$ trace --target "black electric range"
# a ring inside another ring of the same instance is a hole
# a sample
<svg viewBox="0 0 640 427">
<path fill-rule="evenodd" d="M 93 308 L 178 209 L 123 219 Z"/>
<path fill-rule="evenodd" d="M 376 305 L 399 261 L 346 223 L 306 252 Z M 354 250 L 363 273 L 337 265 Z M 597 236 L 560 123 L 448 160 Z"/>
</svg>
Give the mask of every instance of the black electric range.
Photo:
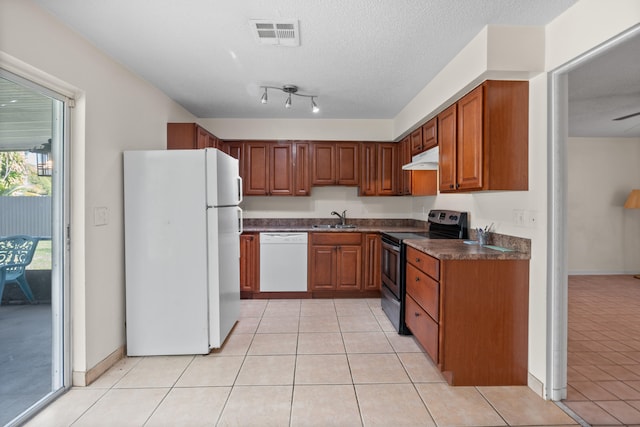
<svg viewBox="0 0 640 427">
<path fill-rule="evenodd" d="M 382 239 L 381 276 L 382 280 L 381 293 L 381 302 L 382 308 L 399 334 L 411 334 L 404 321 L 405 311 L 405 299 L 406 287 L 405 278 L 406 246 L 402 241 L 410 239 L 468 239 L 468 213 L 446 210 L 430 210 L 428 217 L 429 230 L 422 232 L 382 232 Z"/>
</svg>

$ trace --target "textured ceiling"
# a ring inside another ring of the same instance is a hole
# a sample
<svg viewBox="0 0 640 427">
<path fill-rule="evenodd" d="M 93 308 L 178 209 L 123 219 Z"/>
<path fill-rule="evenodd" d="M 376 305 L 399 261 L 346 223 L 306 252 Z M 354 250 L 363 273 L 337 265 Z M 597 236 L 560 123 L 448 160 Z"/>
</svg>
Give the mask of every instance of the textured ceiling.
<svg viewBox="0 0 640 427">
<path fill-rule="evenodd" d="M 614 47 L 584 63 L 568 74 L 569 98 L 569 135 L 579 137 L 640 137 L 640 115 L 617 121 L 613 119 L 640 112 L 640 33 L 638 35 Z"/>
<path fill-rule="evenodd" d="M 162 90 L 196 116 L 206 118 L 287 118 L 392 119 L 486 24 L 543 26 L 576 2 L 571 0 L 248 0 L 239 1 L 219 0 L 34 0 L 109 55 Z M 251 32 L 250 19 L 297 19 L 300 27 L 300 47 L 265 46 L 258 43 Z M 309 99 L 294 98 L 291 110 L 282 108 L 286 99 L 283 93 L 270 93 L 268 105 L 260 104 L 260 85 L 281 86 L 285 84 L 298 85 L 301 92 L 318 95 L 319 114 L 311 115 Z"/>
<path fill-rule="evenodd" d="M 162 90 L 197 116 L 208 118 L 393 118 L 486 24 L 544 25 L 576 1 L 568 0 L 329 0 L 223 1 L 219 0 L 35 0 L 103 51 Z M 640 40 L 638 36 L 584 63 L 569 73 L 569 132 L 571 136 L 604 137 L 640 137 L 640 116 L 621 121 L 612 121 L 616 117 L 640 111 Z M 50 136 L 51 100 L 0 79 L 0 151 L 15 148 L 29 149 L 44 143 Z M 252 34 L 249 19 L 299 19 L 301 47 L 261 46 Z M 321 112 L 315 115 L 310 112 L 308 98 L 294 98 L 291 110 L 283 109 L 284 93 L 270 92 L 267 106 L 260 103 L 260 85 L 279 86 L 296 83 L 304 93 L 317 94 Z"/>
</svg>

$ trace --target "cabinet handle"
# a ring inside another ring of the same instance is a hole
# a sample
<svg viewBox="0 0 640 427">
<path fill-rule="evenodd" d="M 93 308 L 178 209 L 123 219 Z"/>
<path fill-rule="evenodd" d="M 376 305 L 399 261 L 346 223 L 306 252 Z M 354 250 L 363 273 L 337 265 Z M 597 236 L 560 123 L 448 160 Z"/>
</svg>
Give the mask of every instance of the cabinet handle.
<svg viewBox="0 0 640 427">
<path fill-rule="evenodd" d="M 417 276 L 415 279 L 415 282 L 419 282 L 420 280 L 419 276 L 418 278 Z"/>
<path fill-rule="evenodd" d="M 418 312 L 416 312 L 414 313 L 415 317 L 419 317 L 420 315 L 420 313 Z"/>
<path fill-rule="evenodd" d="M 415 258 L 415 262 L 418 263 L 422 262 L 421 261 L 421 259 L 419 258 Z"/>
<path fill-rule="evenodd" d="M 450 189 L 453 189 L 454 187 L 454 185 L 452 184 L 450 184 Z"/>
</svg>

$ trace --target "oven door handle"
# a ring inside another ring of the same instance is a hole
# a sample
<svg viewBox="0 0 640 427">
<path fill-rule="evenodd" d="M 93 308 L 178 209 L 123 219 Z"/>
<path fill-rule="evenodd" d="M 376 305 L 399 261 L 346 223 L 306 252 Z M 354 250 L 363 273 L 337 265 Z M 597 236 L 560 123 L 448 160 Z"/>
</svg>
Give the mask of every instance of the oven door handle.
<svg viewBox="0 0 640 427">
<path fill-rule="evenodd" d="M 396 245 L 395 245 L 384 240 L 382 240 L 382 248 L 388 250 L 398 253 L 400 252 L 400 246 Z"/>
</svg>

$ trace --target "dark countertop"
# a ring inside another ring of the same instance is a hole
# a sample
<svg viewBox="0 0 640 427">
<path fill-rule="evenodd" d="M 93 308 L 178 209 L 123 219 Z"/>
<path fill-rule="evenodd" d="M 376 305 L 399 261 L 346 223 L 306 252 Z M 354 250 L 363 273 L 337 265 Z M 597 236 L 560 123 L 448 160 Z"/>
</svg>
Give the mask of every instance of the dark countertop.
<svg viewBox="0 0 640 427">
<path fill-rule="evenodd" d="M 342 233 L 419 232 L 428 230 L 428 222 L 409 219 L 347 219 L 347 224 L 355 225 L 355 228 L 313 228 L 313 224 L 336 224 L 340 222 L 335 218 L 267 218 L 263 219 L 243 219 L 243 232 L 282 232 L 317 232 Z M 463 240 L 419 239 L 404 240 L 408 245 L 440 259 L 507 259 L 515 260 L 530 259 L 531 249 L 531 243 L 529 239 L 495 233 L 490 233 L 489 241 L 491 245 L 512 250 L 507 252 L 480 246 L 476 244 L 465 244 Z M 475 230 L 469 229 L 469 238 L 473 240 L 476 236 Z"/>
<path fill-rule="evenodd" d="M 481 246 L 476 243 L 472 244 L 465 244 L 465 240 L 459 239 L 410 239 L 402 241 L 409 246 L 441 260 L 476 260 L 480 259 L 499 260 L 530 260 L 530 252 L 522 252 L 518 250 L 504 251 L 496 250 L 486 246 Z M 505 247 L 496 245 L 496 247 Z"/>
<path fill-rule="evenodd" d="M 367 233 L 390 232 L 415 232 L 426 231 L 426 229 L 421 227 L 393 226 L 357 226 L 354 228 L 314 228 L 310 225 L 271 226 L 245 226 L 243 228 L 243 232 L 352 232 Z"/>
<path fill-rule="evenodd" d="M 314 228 L 313 224 L 339 224 L 338 218 L 304 218 L 300 219 L 278 218 L 272 219 L 245 219 L 243 222 L 243 230 L 246 232 L 358 232 L 362 233 L 393 232 L 427 231 L 428 227 L 427 222 L 415 220 L 399 219 L 358 219 L 360 218 L 347 219 L 347 224 L 356 226 L 353 228 Z"/>
</svg>

